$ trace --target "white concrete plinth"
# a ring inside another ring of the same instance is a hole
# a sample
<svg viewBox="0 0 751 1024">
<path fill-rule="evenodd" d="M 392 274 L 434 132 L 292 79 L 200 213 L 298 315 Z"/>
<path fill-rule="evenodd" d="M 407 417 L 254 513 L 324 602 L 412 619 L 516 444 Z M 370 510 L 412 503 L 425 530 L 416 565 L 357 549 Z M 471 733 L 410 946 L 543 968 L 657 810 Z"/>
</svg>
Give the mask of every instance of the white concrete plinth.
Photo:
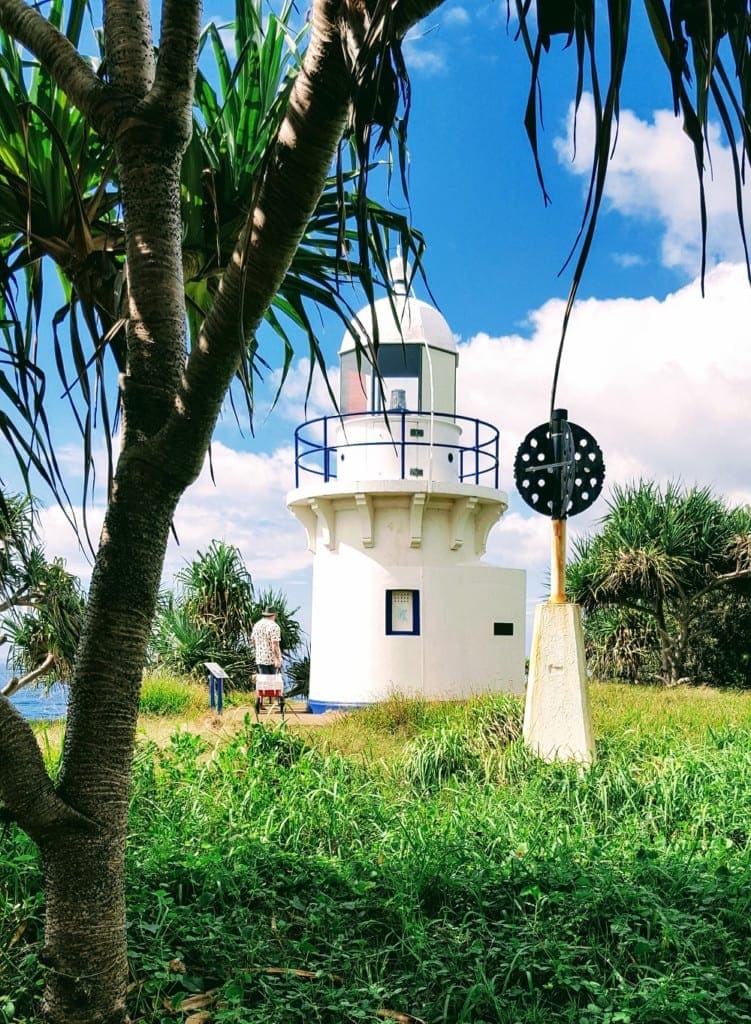
<svg viewBox="0 0 751 1024">
<path fill-rule="evenodd" d="M 575 761 L 590 764 L 594 758 L 594 749 L 580 608 L 577 604 L 545 602 L 536 608 L 524 718 L 523 735 L 527 746 L 546 761 Z"/>
</svg>

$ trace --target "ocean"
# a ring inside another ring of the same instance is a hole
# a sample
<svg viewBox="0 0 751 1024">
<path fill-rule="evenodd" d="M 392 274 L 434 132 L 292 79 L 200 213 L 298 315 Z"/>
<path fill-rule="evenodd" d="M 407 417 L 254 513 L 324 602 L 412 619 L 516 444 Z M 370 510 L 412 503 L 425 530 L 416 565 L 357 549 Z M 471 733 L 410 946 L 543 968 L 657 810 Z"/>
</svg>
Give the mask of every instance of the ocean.
<svg viewBox="0 0 751 1024">
<path fill-rule="evenodd" d="M 28 720 L 52 720 L 66 716 L 67 691 L 66 687 L 58 684 L 53 686 L 46 692 L 40 687 L 25 687 L 9 699 Z M 12 673 L 3 666 L 0 669 L 0 689 L 4 686 Z"/>
</svg>

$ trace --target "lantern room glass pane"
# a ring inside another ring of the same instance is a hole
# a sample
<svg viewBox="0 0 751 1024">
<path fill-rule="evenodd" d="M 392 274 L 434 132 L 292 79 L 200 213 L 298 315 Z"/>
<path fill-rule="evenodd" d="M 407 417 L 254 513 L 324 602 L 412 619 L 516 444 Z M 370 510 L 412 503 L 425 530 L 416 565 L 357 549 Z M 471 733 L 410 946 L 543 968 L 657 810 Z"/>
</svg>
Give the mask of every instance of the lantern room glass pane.
<svg viewBox="0 0 751 1024">
<path fill-rule="evenodd" d="M 342 354 L 340 361 L 341 372 L 340 381 L 340 410 L 344 414 L 370 411 L 372 400 L 372 368 L 365 355 L 361 355 L 359 368 L 356 352 L 352 351 Z"/>
<path fill-rule="evenodd" d="M 455 353 L 424 345 L 422 356 L 422 385 L 420 410 L 454 415 L 456 410 L 456 368 L 457 358 Z"/>
<path fill-rule="evenodd" d="M 406 409 L 415 411 L 419 408 L 421 358 L 421 345 L 413 345 L 389 344 L 379 348 L 377 360 L 382 381 L 374 380 L 374 409 L 381 410 L 384 406 L 388 410 L 401 410 Z"/>
</svg>

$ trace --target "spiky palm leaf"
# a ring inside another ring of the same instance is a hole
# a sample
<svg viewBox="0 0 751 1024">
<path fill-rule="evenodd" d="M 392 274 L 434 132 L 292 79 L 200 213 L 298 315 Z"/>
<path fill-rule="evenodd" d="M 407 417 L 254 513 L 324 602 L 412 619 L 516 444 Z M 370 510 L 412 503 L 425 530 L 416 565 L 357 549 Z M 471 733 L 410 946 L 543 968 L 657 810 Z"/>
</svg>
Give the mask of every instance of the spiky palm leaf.
<svg viewBox="0 0 751 1024">
<path fill-rule="evenodd" d="M 83 439 L 84 507 L 93 477 L 95 431 L 100 426 L 112 466 L 111 440 L 119 411 L 115 374 L 125 368 L 123 231 L 112 149 L 96 136 L 43 69 L 0 32 L 0 235 L 4 257 L 0 257 L 0 432 L 12 449 L 28 486 L 33 468 L 61 499 L 68 498 L 50 430 L 48 400 L 50 390 L 66 395 Z M 235 19 L 222 30 L 210 22 L 202 36 L 202 68 L 197 80 L 193 139 L 184 158 L 182 179 L 186 300 L 191 337 L 195 338 L 263 176 L 293 76 L 299 68 L 305 28 L 295 30 L 295 5 L 287 2 L 278 14 L 266 12 L 261 0 L 235 0 Z M 293 262 L 265 319 L 282 342 L 282 382 L 291 364 L 301 332 L 306 339 L 312 366 L 326 369 L 311 311 L 316 304 L 330 310 L 346 324 L 351 313 L 346 297 L 347 287 L 364 279 L 371 290 L 373 271 L 385 281 L 394 237 L 419 265 L 424 242 L 405 218 L 358 193 L 357 153 L 351 145 L 352 166 L 331 177 Z M 87 5 L 86 0 L 53 0 L 48 16 L 78 46 Z M 253 379 L 265 366 L 255 338 L 249 339 L 238 374 L 240 392 L 252 417 Z M 52 291 L 50 268 L 61 283 L 64 301 L 48 326 L 42 315 Z M 367 246 L 348 262 L 343 250 L 362 235 L 362 217 L 367 221 Z"/>
<path fill-rule="evenodd" d="M 0 494 L 0 644 L 8 641 L 7 660 L 12 666 L 23 670 L 25 676 L 14 678 L 4 692 L 13 692 L 33 679 L 44 678 L 47 683 L 57 679 L 70 680 L 75 651 L 82 625 L 84 600 L 78 579 L 67 571 L 62 561 L 58 559 L 48 562 L 38 542 L 33 503 L 25 496 Z"/>
<path fill-rule="evenodd" d="M 664 489 L 645 481 L 613 490 L 608 512 L 601 521 L 601 531 L 574 544 L 573 558 L 567 569 L 567 591 L 572 600 L 582 604 L 595 631 L 599 623 L 613 628 L 597 640 L 602 650 L 617 649 L 647 617 L 659 634 L 663 650 L 676 643 L 685 652 L 688 634 L 709 603 L 722 601 L 721 593 L 729 587 L 739 593 L 747 591 L 751 582 L 751 511 L 747 508 L 731 508 L 707 488 L 685 488 L 670 482 Z"/>
<path fill-rule="evenodd" d="M 196 122 L 194 135 L 183 162 L 186 288 L 192 336 L 210 307 L 222 270 L 230 259 L 240 230 L 266 169 L 271 145 L 280 124 L 307 30 L 294 31 L 293 24 L 297 14 L 294 4 L 288 1 L 278 14 L 264 12 L 260 0 L 237 0 L 234 24 L 221 30 L 212 22 L 202 33 L 201 52 L 212 57 L 212 74 L 200 70 L 196 90 Z M 388 264 L 395 239 L 419 267 L 425 242 L 406 218 L 364 195 L 356 145 L 349 140 L 343 144 L 338 173 L 330 177 L 295 256 L 266 317 L 282 345 L 281 389 L 295 353 L 295 335 L 302 332 L 307 338 L 311 368 L 327 369 L 311 313 L 315 306 L 329 310 L 349 329 L 354 311 L 345 296 L 357 283 L 369 294 L 373 267 L 382 280 L 388 280 Z M 251 417 L 253 376 L 268 364 L 259 354 L 256 339 L 251 339 L 237 376 Z M 353 256 L 362 235 L 368 243 Z M 232 40 L 224 42 L 231 28 Z"/>
<path fill-rule="evenodd" d="M 276 612 L 276 621 L 280 628 L 282 653 L 284 659 L 287 664 L 295 657 L 303 643 L 303 631 L 299 622 L 295 617 L 299 613 L 299 608 L 291 609 L 286 595 L 282 590 L 278 590 L 268 587 L 257 595 L 253 608 L 253 620 L 257 621 L 266 607 L 274 608 Z"/>
<path fill-rule="evenodd" d="M 585 645 L 588 669 L 596 677 L 603 680 L 616 679 L 632 682 L 638 681 L 645 682 L 651 681 L 659 672 L 659 638 L 652 619 L 645 614 L 617 607 L 605 606 L 596 609 L 587 616 L 585 627 Z"/>
<path fill-rule="evenodd" d="M 269 588 L 254 596 L 251 576 L 238 548 L 214 539 L 205 552 L 198 552 L 196 558 L 175 574 L 179 592 L 164 597 L 157 612 L 151 643 L 151 660 L 181 672 L 202 675 L 206 660 L 218 661 L 229 674 L 233 685 L 248 688 L 255 665 L 250 639 L 252 627 L 267 606 L 275 607 L 282 636 L 282 647 L 285 660 L 290 665 L 302 644 L 302 630 L 295 616 L 298 609 L 290 609 L 286 594 Z"/>
<path fill-rule="evenodd" d="M 216 647 L 215 637 L 210 626 L 205 622 L 198 621 L 182 606 L 176 603 L 173 594 L 166 601 L 162 602 L 156 614 L 150 643 L 149 660 L 152 665 L 162 665 L 178 673 L 197 676 L 205 675 L 204 662 L 212 660 L 219 660 L 221 656 Z"/>
<path fill-rule="evenodd" d="M 67 571 L 62 560 L 57 559 L 45 564 L 43 573 L 33 587 L 33 609 L 14 619 L 6 619 L 3 623 L 9 641 L 8 662 L 24 672 L 25 676 L 12 680 L 8 692 L 12 692 L 32 681 L 42 680 L 46 685 L 56 682 L 69 682 L 72 677 L 75 655 L 83 623 L 85 599 L 78 579 Z"/>
<path fill-rule="evenodd" d="M 117 207 L 117 193 L 110 176 L 111 155 L 46 72 L 23 55 L 13 40 L 0 31 L 0 309 L 1 316 L 0 361 L 0 432 L 12 448 L 28 485 L 31 466 L 52 486 L 63 485 L 46 414 L 50 372 L 56 373 L 84 439 L 84 491 L 93 465 L 91 447 L 94 418 L 98 415 L 105 426 L 104 437 L 109 446 L 113 423 L 105 364 L 106 349 L 114 352 L 119 369 L 125 364 L 119 320 L 121 228 Z M 77 46 L 80 38 L 87 3 L 73 0 L 65 10 L 64 0 L 53 0 L 48 17 Z M 62 279 L 63 302 L 49 323 L 41 315 L 51 301 L 58 301 L 59 289 L 49 282 L 46 266 L 55 263 Z M 99 339 L 110 331 L 109 346 L 91 345 L 87 338 Z"/>
<path fill-rule="evenodd" d="M 671 85 L 676 116 L 682 117 L 683 127 L 693 149 L 696 170 L 701 238 L 701 277 L 703 282 L 706 265 L 707 216 L 704 177 L 710 164 L 709 117 L 714 109 L 728 142 L 734 178 L 739 230 L 751 278 L 743 206 L 743 170 L 751 149 L 751 62 L 749 58 L 751 23 L 748 0 L 660 0 L 645 0 L 649 23 Z M 562 348 L 570 317 L 590 252 L 604 195 L 608 166 L 615 148 L 620 108 L 620 93 L 627 56 L 632 13 L 631 0 L 609 0 L 603 12 L 595 0 L 536 0 L 536 25 L 531 16 L 532 0 L 516 0 L 521 34 L 531 62 L 531 81 L 525 123 L 546 203 L 547 199 L 539 155 L 538 126 L 540 122 L 540 75 L 543 53 L 550 49 L 551 35 L 562 34 L 574 45 L 578 69 L 575 104 L 578 113 L 588 72 L 595 116 L 592 167 L 581 228 L 570 255 L 574 266 L 551 393 L 552 415 Z M 606 51 L 609 55 L 606 84 L 602 84 L 601 69 Z M 605 13 L 606 28 L 602 31 L 595 17 Z"/>
<path fill-rule="evenodd" d="M 254 606 L 252 578 L 246 567 L 239 548 L 221 541 L 213 540 L 205 552 L 199 552 L 194 560 L 177 573 L 176 579 L 181 588 L 181 604 L 197 623 L 205 623 L 222 641 L 224 646 L 242 642 L 249 634 L 252 627 Z"/>
</svg>

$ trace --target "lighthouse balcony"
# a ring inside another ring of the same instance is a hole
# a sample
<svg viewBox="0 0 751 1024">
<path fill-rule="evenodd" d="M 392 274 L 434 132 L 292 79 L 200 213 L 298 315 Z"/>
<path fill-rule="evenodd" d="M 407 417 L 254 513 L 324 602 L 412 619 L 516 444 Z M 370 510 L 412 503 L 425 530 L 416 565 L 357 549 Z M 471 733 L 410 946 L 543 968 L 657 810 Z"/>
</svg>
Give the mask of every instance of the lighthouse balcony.
<svg viewBox="0 0 751 1024">
<path fill-rule="evenodd" d="M 361 412 L 321 417 L 302 423 L 295 432 L 295 487 L 308 483 L 337 481 L 341 483 L 358 480 L 402 480 L 417 483 L 464 483 L 498 489 L 499 485 L 499 430 L 486 421 L 457 414 L 393 409 L 388 412 Z"/>
</svg>

